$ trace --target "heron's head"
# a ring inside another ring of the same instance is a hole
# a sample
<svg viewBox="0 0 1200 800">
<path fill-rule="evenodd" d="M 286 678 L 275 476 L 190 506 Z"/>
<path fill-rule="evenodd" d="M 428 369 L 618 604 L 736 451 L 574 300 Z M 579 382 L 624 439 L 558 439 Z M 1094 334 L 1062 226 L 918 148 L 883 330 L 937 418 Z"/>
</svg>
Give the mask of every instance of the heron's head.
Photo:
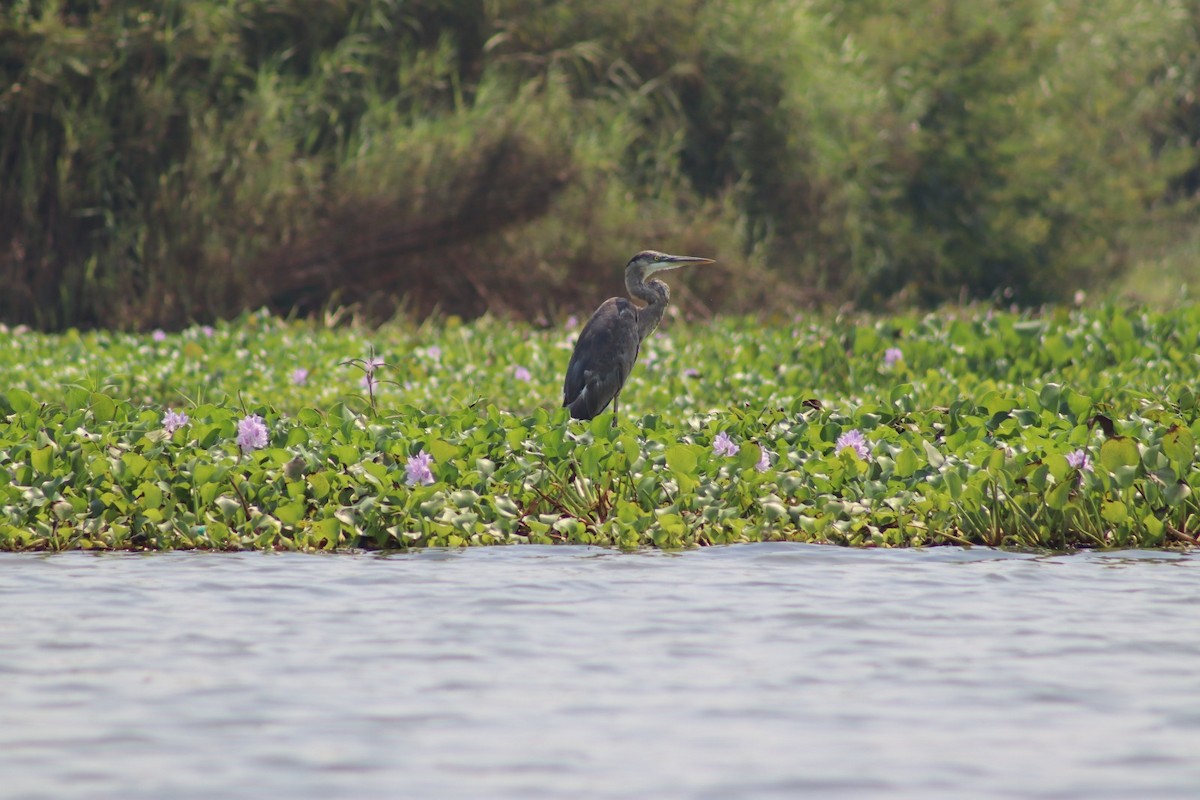
<svg viewBox="0 0 1200 800">
<path fill-rule="evenodd" d="M 635 254 L 628 264 L 626 271 L 627 283 L 631 281 L 641 282 L 656 272 L 673 269 L 691 264 L 698 264 L 713 263 L 713 259 L 698 257 L 673 255 L 651 250 L 646 250 Z"/>
</svg>

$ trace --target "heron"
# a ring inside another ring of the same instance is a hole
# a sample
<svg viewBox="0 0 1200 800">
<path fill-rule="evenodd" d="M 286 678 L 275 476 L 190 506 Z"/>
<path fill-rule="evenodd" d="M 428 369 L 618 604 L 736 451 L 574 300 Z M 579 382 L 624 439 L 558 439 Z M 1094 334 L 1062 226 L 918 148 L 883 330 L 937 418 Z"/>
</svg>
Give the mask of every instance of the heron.
<svg viewBox="0 0 1200 800">
<path fill-rule="evenodd" d="M 617 424 L 619 396 L 637 358 L 642 341 L 658 326 L 670 298 L 669 285 L 658 279 L 645 280 L 655 273 L 692 264 L 714 263 L 711 258 L 672 255 L 647 249 L 633 256 L 626 267 L 625 281 L 628 294 L 648 304 L 641 308 L 628 299 L 616 297 L 604 301 L 585 325 L 577 341 L 568 366 L 563 387 L 563 406 L 568 408 L 572 418 L 590 420 L 603 412 L 611 402 L 613 406 L 613 426 Z"/>
</svg>

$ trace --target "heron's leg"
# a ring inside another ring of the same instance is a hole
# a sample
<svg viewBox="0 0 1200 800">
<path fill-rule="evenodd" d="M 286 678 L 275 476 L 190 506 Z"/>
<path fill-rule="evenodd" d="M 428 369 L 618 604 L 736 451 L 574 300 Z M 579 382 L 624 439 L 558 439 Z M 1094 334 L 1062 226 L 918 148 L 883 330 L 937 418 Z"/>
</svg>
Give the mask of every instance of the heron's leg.
<svg viewBox="0 0 1200 800">
<path fill-rule="evenodd" d="M 612 427 L 617 427 L 619 392 L 614 396 L 613 405 L 614 411 L 612 421 Z"/>
</svg>

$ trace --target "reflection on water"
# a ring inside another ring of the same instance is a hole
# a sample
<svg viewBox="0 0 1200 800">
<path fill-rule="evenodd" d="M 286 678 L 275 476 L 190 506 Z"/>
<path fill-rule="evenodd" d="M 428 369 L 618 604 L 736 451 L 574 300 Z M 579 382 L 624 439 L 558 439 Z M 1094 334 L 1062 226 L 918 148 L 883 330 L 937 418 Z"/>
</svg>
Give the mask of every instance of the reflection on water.
<svg viewBox="0 0 1200 800">
<path fill-rule="evenodd" d="M 750 545 L 673 554 L 621 554 L 585 548 L 512 547 L 380 557 L 231 554 L 1 556 L 0 575 L 0 796 L 21 798 L 396 797 L 896 797 L 1131 798 L 1200 797 L 1200 556 L 1134 553 L 1038 557 L 979 550 L 863 551 L 800 545 Z"/>
</svg>

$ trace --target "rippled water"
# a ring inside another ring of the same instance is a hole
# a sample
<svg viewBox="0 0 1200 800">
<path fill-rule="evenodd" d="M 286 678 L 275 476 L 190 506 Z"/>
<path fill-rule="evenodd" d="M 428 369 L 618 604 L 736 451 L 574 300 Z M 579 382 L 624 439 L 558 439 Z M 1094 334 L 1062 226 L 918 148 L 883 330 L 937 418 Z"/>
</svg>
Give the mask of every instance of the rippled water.
<svg viewBox="0 0 1200 800">
<path fill-rule="evenodd" d="M 977 550 L 863 551 L 800 545 L 750 545 L 676 554 L 622 554 L 583 548 L 510 547 L 381 557 L 229 554 L 3 556 L 0 561 L 0 793 L 5 798 L 458 797 L 556 798 L 937 797 L 1103 798 L 1200 797 L 1200 557 L 1149 553 L 1034 557 Z"/>
</svg>

